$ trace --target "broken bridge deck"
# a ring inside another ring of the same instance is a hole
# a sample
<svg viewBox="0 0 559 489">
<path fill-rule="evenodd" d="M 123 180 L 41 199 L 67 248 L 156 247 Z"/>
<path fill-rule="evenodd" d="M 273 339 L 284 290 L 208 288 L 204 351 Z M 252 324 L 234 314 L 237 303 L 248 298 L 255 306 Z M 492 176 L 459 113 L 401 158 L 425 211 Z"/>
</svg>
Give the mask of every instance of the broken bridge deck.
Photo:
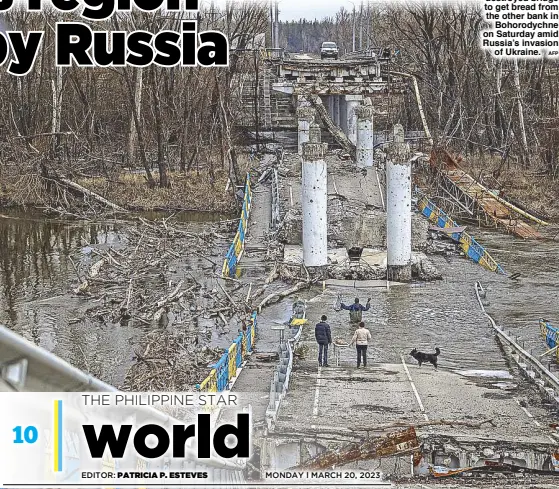
<svg viewBox="0 0 559 489">
<path fill-rule="evenodd" d="M 497 200 L 495 195 L 480 184 L 472 177 L 461 169 L 453 169 L 445 171 L 451 181 L 465 193 L 476 200 L 489 218 L 507 231 L 525 239 L 537 239 L 542 238 L 541 234 L 529 224 L 515 216 L 512 210 L 502 203 Z"/>
<path fill-rule="evenodd" d="M 369 362 L 366 368 L 356 369 L 355 348 L 340 348 L 340 366 L 336 367 L 333 348 L 329 349 L 330 367 L 317 367 L 318 350 L 314 337 L 314 324 L 322 314 L 327 313 L 333 340 L 338 338 L 348 342 L 355 327 L 348 322 L 347 311 L 332 311 L 332 304 L 338 289 L 330 286 L 307 303 L 307 316 L 311 322 L 304 326 L 293 369 L 288 393 L 281 406 L 274 431 L 278 437 L 307 439 L 313 438 L 325 446 L 333 447 L 398 431 L 413 425 L 423 445 L 424 466 L 416 469 L 427 471 L 427 456 L 435 458 L 435 453 L 443 453 L 452 466 L 469 466 L 483 460 L 498 460 L 506 454 L 510 457 L 525 457 L 527 466 L 536 465 L 559 446 L 557 435 L 548 427 L 553 421 L 553 415 L 541 405 L 521 400 L 530 396 L 530 388 L 517 373 L 510 370 L 496 371 L 486 376 L 477 371 L 445 365 L 444 351 L 438 371 L 428 363 L 420 368 L 408 352 L 415 345 L 409 339 L 426 331 L 395 331 L 386 334 L 386 321 L 379 303 L 387 299 L 389 292 L 375 289 L 371 310 L 362 314 L 373 335 L 373 340 L 369 347 Z M 458 317 L 449 316 L 445 328 L 460 327 Z M 496 346 L 489 349 L 496 362 L 502 361 L 502 354 Z M 424 289 L 414 289 L 414 295 L 434 293 Z M 369 466 L 362 462 L 358 468 L 369 470 Z M 397 287 L 399 296 L 407 286 Z M 485 326 L 480 324 L 480 335 Z"/>
</svg>

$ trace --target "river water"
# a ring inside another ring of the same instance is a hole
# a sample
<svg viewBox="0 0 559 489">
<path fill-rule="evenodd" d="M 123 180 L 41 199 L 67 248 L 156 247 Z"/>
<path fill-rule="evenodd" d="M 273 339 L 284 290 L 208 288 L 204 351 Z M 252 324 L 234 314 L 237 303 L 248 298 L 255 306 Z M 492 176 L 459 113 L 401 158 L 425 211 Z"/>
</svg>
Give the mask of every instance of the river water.
<svg viewBox="0 0 559 489">
<path fill-rule="evenodd" d="M 348 288 L 331 291 L 333 301 L 337 293 L 343 294 L 344 302 L 352 302 L 357 295 L 363 301 L 368 294 L 372 299 L 370 311 L 362 315 L 373 336 L 369 349 L 374 362 L 399 363 L 401 354 L 411 363 L 416 363 L 408 354 L 414 348 L 430 354 L 437 345 L 441 350 L 440 364 L 443 368 L 461 372 L 474 371 L 490 372 L 508 377 L 509 361 L 503 354 L 490 323 L 482 311 L 477 300 L 474 285 L 479 280 L 488 293 L 486 310 L 500 326 L 511 332 L 526 349 L 539 356 L 548 349 L 540 335 L 539 319 L 544 318 L 559 326 L 559 314 L 557 301 L 559 273 L 559 243 L 552 241 L 527 241 L 492 230 L 470 229 L 470 233 L 483 245 L 502 266 L 509 276 L 520 272 L 520 277 L 516 280 L 488 271 L 467 258 L 455 255 L 429 255 L 430 259 L 442 274 L 443 280 L 403 286 L 352 291 Z M 351 338 L 355 327 L 349 326 L 340 336 Z M 557 364 L 550 355 L 544 363 L 551 362 L 551 370 L 558 370 Z M 354 362 L 352 351 L 348 358 Z"/>
<path fill-rule="evenodd" d="M 124 226 L 106 221 L 102 223 L 77 222 L 46 219 L 40 213 L 12 212 L 0 216 L 0 322 L 32 342 L 52 352 L 77 367 L 85 370 L 111 384 L 119 385 L 123 380 L 134 354 L 134 347 L 149 326 L 136 323 L 132 326 L 116 324 L 107 324 L 100 327 L 98 321 L 94 324 L 88 320 L 86 311 L 92 304 L 70 292 L 77 282 L 76 269 L 88 269 L 96 259 L 90 248 L 101 249 L 111 247 L 117 250 L 127 244 L 128 238 Z M 193 231 L 202 230 L 206 222 L 221 220 L 222 216 L 203 213 L 183 213 L 176 216 L 177 220 L 190 223 Z M 144 216 L 149 219 L 163 216 L 152 213 Z"/>
<path fill-rule="evenodd" d="M 509 274 L 521 273 L 519 280 L 503 280 L 491 274 L 485 281 L 489 288 L 488 295 L 490 306 L 486 308 L 500 326 L 512 331 L 525 346 L 527 350 L 533 350 L 534 354 L 542 354 L 547 348 L 539 332 L 539 318 L 549 319 L 554 326 L 559 326 L 559 243 L 555 241 L 528 241 L 509 235 L 485 232 L 478 233 L 479 239 L 502 265 Z"/>
<path fill-rule="evenodd" d="M 520 273 L 520 278 L 516 280 L 487 271 L 477 264 L 463 257 L 434 255 L 429 256 L 443 276 L 443 280 L 400 287 L 393 287 L 388 291 L 379 288 L 372 291 L 374 306 L 370 313 L 364 313 L 364 320 L 369 322 L 373 334 L 383 335 L 382 345 L 392 345 L 379 349 L 373 344 L 371 348 L 375 361 L 397 362 L 401 353 L 413 362 L 408 355 L 413 347 L 425 352 L 433 352 L 435 346 L 440 346 L 443 366 L 455 370 L 482 370 L 503 372 L 508 369 L 507 359 L 502 355 L 489 321 L 483 314 L 476 298 L 474 284 L 479 280 L 486 289 L 489 305 L 486 310 L 500 326 L 513 333 L 527 350 L 539 355 L 547 350 L 539 330 L 539 318 L 545 318 L 559 326 L 559 314 L 557 301 L 559 273 L 559 243 L 550 241 L 527 241 L 494 231 L 475 229 L 470 231 L 490 252 L 509 274 Z M 545 363 L 551 362 L 551 370 L 557 370 L 557 365 L 550 356 Z"/>
<path fill-rule="evenodd" d="M 494 231 L 471 230 L 475 237 L 485 246 L 509 274 L 520 272 L 520 279 L 514 280 L 489 272 L 465 258 L 456 256 L 431 256 L 445 278 L 441 281 L 374 292 L 373 331 L 384 336 L 392 348 L 372 352 L 376 361 L 399 361 L 399 354 L 407 354 L 414 346 L 423 351 L 431 351 L 437 344 L 444 353 L 444 363 L 448 368 L 465 370 L 470 369 L 507 370 L 506 358 L 499 354 L 493 331 L 475 300 L 474 283 L 480 280 L 488 292 L 489 312 L 500 326 L 512 331 L 527 348 L 537 354 L 545 352 L 545 345 L 539 333 L 538 321 L 541 316 L 559 325 L 559 314 L 557 300 L 559 272 L 559 245 L 554 241 L 526 241 Z M 147 329 L 139 323 L 132 326 L 91 324 L 84 313 L 89 303 L 69 292 L 76 279 L 75 267 L 90 266 L 89 246 L 118 248 L 127 244 L 128 237 L 118 224 L 107 222 L 101 224 L 47 220 L 40 215 L 11 213 L 0 218 L 0 322 L 28 339 L 109 383 L 120 384 L 134 356 L 134 347 Z M 184 221 L 218 220 L 220 216 L 194 214 L 181 216 Z M 245 274 L 261 273 L 261 264 L 251 263 L 247 256 Z"/>
</svg>

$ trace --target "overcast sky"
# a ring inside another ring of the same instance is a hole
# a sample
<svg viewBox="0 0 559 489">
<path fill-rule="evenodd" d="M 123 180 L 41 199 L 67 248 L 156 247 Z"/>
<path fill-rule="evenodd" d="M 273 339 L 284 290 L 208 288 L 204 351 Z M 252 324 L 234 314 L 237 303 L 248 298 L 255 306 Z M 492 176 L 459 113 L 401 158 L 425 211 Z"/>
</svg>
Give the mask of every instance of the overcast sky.
<svg viewBox="0 0 559 489">
<path fill-rule="evenodd" d="M 304 18 L 309 20 L 320 19 L 327 16 L 333 16 L 342 5 L 349 10 L 353 9 L 352 3 L 348 0 L 279 0 L 280 20 L 284 21 L 289 20 L 297 20 Z M 216 4 L 224 5 L 226 0 L 216 0 Z M 353 0 L 357 9 L 359 8 L 360 0 Z M 203 0 L 208 3 L 211 0 Z M 242 0 L 233 0 L 236 1 L 244 1 Z"/>
<path fill-rule="evenodd" d="M 280 0 L 279 4 L 280 16 L 280 20 L 297 20 L 304 18 L 309 20 L 320 19 L 327 16 L 333 16 L 342 5 L 348 10 L 353 9 L 353 5 L 348 0 Z M 357 9 L 360 4 L 359 0 L 354 0 Z"/>
<path fill-rule="evenodd" d="M 279 0 L 280 20 L 284 21 L 289 20 L 297 20 L 304 18 L 308 20 L 321 19 L 327 16 L 334 16 L 343 5 L 350 12 L 354 7 L 358 10 L 362 0 L 353 0 L 353 3 L 349 0 Z M 403 0 L 371 0 L 371 4 L 386 2 L 392 4 L 399 2 Z M 423 0 L 428 3 L 431 1 L 438 3 L 442 0 Z M 225 0 L 213 0 L 217 3 L 221 3 L 225 4 Z M 453 3 L 458 0 L 446 0 L 446 3 Z M 469 0 L 473 2 L 480 2 L 483 0 Z M 243 0 L 232 0 L 235 1 L 245 1 Z M 204 0 L 203 1 L 208 2 L 211 0 Z"/>
</svg>

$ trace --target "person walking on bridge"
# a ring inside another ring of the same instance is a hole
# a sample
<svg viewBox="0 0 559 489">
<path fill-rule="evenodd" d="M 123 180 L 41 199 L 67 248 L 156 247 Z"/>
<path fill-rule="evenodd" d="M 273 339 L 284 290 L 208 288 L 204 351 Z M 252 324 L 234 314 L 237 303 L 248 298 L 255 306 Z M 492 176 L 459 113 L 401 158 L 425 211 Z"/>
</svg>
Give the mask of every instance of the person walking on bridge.
<svg viewBox="0 0 559 489">
<path fill-rule="evenodd" d="M 370 303 L 371 299 L 369 298 L 365 306 L 359 303 L 359 298 L 355 298 L 354 303 L 348 306 L 341 302 L 341 309 L 349 310 L 350 322 L 354 324 L 358 323 L 362 321 L 362 311 L 368 311 L 370 307 Z"/>
<path fill-rule="evenodd" d="M 355 332 L 351 341 L 351 345 L 356 345 L 357 353 L 357 368 L 360 368 L 361 363 L 361 359 L 363 359 L 363 366 L 366 367 L 367 365 L 367 352 L 368 344 L 372 339 L 371 333 L 365 326 L 364 322 L 360 322 L 358 328 Z"/>
<path fill-rule="evenodd" d="M 329 324 L 325 321 L 327 321 L 327 316 L 323 315 L 321 318 L 321 322 L 317 323 L 315 327 L 315 337 L 318 344 L 319 348 L 318 362 L 320 367 L 329 367 L 328 362 L 328 345 L 332 343 L 331 336 L 331 330 Z"/>
</svg>

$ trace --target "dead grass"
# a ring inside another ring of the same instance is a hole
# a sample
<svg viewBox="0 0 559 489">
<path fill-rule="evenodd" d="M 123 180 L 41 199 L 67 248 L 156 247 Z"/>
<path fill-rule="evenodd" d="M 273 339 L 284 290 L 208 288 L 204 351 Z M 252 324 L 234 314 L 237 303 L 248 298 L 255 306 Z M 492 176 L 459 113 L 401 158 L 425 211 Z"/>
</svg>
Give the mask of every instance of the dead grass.
<svg viewBox="0 0 559 489">
<path fill-rule="evenodd" d="M 104 177 L 86 178 L 79 179 L 75 182 L 97 193 L 112 202 L 126 208 L 136 210 L 150 210 L 163 209 L 176 210 L 183 209 L 200 211 L 229 212 L 235 208 L 235 197 L 232 191 L 225 192 L 228 177 L 226 172 L 216 172 L 215 182 L 211 182 L 207 173 L 197 174 L 195 172 L 170 174 L 171 188 L 159 188 L 149 189 L 143 174 L 137 173 L 121 173 L 117 179 L 109 181 Z"/>
<path fill-rule="evenodd" d="M 503 185 L 503 189 L 506 195 L 525 204 L 531 209 L 548 216 L 553 221 L 559 220 L 559 179 L 553 179 L 537 169 L 526 169 L 516 166 L 512 166 L 503 168 L 497 180 Z M 484 175 L 490 175 L 499 168 L 500 158 L 487 157 L 483 158 L 477 157 L 471 157 L 462 161 L 460 165 L 474 177 L 478 177 L 482 171 Z"/>
<path fill-rule="evenodd" d="M 37 206 L 43 205 L 49 198 L 43 181 L 39 176 L 32 174 L 25 175 L 3 174 L 0 188 L 0 201 L 5 205 L 26 206 L 24 205 Z"/>
<path fill-rule="evenodd" d="M 228 214 L 237 210 L 236 201 L 234 193 L 236 189 L 232 187 L 225 191 L 228 179 L 227 171 L 220 169 L 215 172 L 215 178 L 211 181 L 208 171 L 174 172 L 169 173 L 170 188 L 149 188 L 143 172 L 139 170 L 133 173 L 127 170 L 108 176 L 96 176 L 80 178 L 74 177 L 73 181 L 126 209 L 142 211 L 163 210 L 185 210 Z M 54 180 L 46 180 L 34 171 L 22 173 L 10 168 L 3 172 L 0 181 L 0 203 L 4 206 L 26 206 L 56 209 L 60 207 L 73 212 L 83 208 L 89 208 L 82 196 L 74 193 L 64 185 Z M 242 176 L 248 169 L 248 158 L 239 154 L 239 166 Z M 152 177 L 158 182 L 158 174 L 155 170 Z"/>
</svg>

